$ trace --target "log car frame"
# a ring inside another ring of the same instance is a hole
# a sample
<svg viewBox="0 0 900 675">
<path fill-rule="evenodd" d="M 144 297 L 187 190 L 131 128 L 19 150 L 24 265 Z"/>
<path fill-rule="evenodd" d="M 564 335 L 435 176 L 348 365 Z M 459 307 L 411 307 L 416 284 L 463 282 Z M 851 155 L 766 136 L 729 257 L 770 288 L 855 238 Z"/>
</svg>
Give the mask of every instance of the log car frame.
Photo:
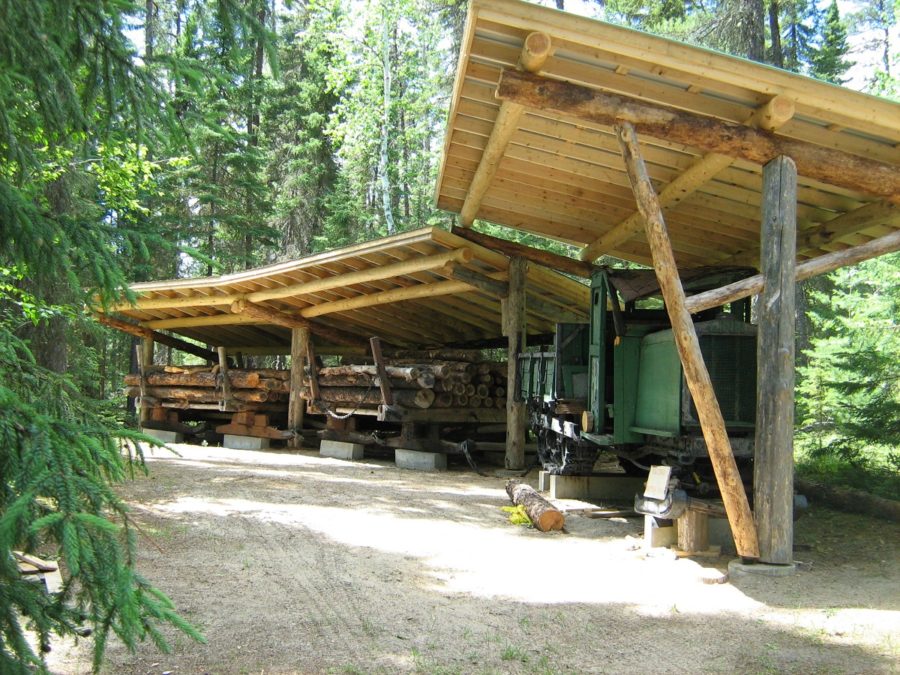
<svg viewBox="0 0 900 675">
<path fill-rule="evenodd" d="M 671 464 L 682 485 L 697 495 L 715 491 L 715 481 L 695 408 L 685 380 L 667 313 L 657 298 L 658 290 L 652 270 L 603 270 L 592 275 L 590 324 L 558 324 L 553 347 L 525 353 L 519 357 L 519 391 L 527 405 L 530 429 L 536 437 L 539 457 L 545 470 L 562 475 L 590 475 L 600 451 L 614 452 L 627 474 L 647 473 L 651 464 Z M 752 470 L 756 393 L 756 327 L 750 323 L 750 302 L 746 299 L 694 315 L 695 329 L 724 416 L 732 447 L 743 476 L 749 480 Z M 753 271 L 742 268 L 705 269 L 688 272 L 683 280 L 686 291 L 699 292 L 746 276 Z"/>
</svg>

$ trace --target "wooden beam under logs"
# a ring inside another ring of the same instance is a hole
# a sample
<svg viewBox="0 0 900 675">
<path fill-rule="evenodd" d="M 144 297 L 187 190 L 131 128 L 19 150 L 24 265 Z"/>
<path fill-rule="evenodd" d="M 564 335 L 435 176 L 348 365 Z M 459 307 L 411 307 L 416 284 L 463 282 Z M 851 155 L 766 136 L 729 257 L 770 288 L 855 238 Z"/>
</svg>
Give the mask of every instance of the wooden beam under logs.
<svg viewBox="0 0 900 675">
<path fill-rule="evenodd" d="M 780 155 L 790 156 L 797 166 L 798 174 L 832 185 L 886 199 L 900 205 L 900 173 L 897 166 L 868 159 L 842 151 L 780 136 L 770 132 L 699 115 L 625 96 L 608 94 L 582 86 L 507 69 L 502 73 L 496 96 L 502 101 L 557 113 L 566 116 L 612 126 L 622 122 L 629 123 L 640 133 L 711 152 L 732 156 L 762 165 Z"/>
<path fill-rule="evenodd" d="M 215 352 L 174 337 L 155 331 L 150 328 L 132 323 L 107 315 L 95 315 L 96 320 L 102 324 L 137 337 L 148 338 L 156 342 L 198 357 L 212 363 L 217 361 L 218 357 Z"/>
<path fill-rule="evenodd" d="M 510 102 L 502 102 L 479 164 L 469 186 L 465 200 L 460 212 L 460 222 L 465 227 L 469 227 L 473 222 L 480 208 L 483 199 L 493 180 L 503 156 L 524 112 L 524 106 Z M 520 67 L 530 72 L 538 72 L 551 54 L 552 46 L 550 38 L 547 34 L 536 32 L 528 35 L 525 39 L 519 61 Z"/>
<path fill-rule="evenodd" d="M 297 328 L 306 328 L 314 334 L 327 339 L 336 344 L 356 345 L 361 343 L 361 340 L 345 334 L 343 332 L 313 323 L 303 318 L 295 316 L 241 299 L 233 303 L 230 308 L 232 313 L 252 317 L 264 323 L 273 324 L 292 329 Z"/>
<path fill-rule="evenodd" d="M 641 155 L 634 127 L 626 122 L 616 126 L 617 135 L 621 146 L 626 169 L 633 188 L 638 206 L 644 218 L 656 273 L 669 315 L 685 378 L 695 404 L 710 458 L 732 530 L 738 554 L 744 558 L 759 559 L 759 546 L 756 528 L 710 376 L 705 364 L 691 317 L 685 303 L 685 298 L 662 212 Z"/>
</svg>

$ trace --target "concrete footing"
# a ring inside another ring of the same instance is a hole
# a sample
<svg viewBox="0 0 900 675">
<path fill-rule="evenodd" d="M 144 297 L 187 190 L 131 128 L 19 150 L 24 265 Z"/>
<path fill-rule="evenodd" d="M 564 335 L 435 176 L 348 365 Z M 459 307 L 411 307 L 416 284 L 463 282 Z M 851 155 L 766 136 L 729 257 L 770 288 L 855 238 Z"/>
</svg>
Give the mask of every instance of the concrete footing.
<svg viewBox="0 0 900 675">
<path fill-rule="evenodd" d="M 184 439 L 183 433 L 166 430 L 142 428 L 141 431 L 145 434 L 158 440 L 164 443 L 181 443 Z"/>
<path fill-rule="evenodd" d="M 325 439 L 321 441 L 319 452 L 320 456 L 343 460 L 361 460 L 364 456 L 364 445 L 362 444 Z"/>
<path fill-rule="evenodd" d="M 408 469 L 422 471 L 438 471 L 447 469 L 447 462 L 446 455 L 441 453 L 434 453 L 402 449 L 398 448 L 395 452 L 395 462 L 398 467 Z"/>
<path fill-rule="evenodd" d="M 268 449 L 270 446 L 270 439 L 229 434 L 224 434 L 223 447 L 231 449 L 246 450 L 257 450 Z"/>
<path fill-rule="evenodd" d="M 674 521 L 657 519 L 655 516 L 644 515 L 644 548 L 668 547 L 673 546 L 678 543 L 677 528 Z"/>
<path fill-rule="evenodd" d="M 590 476 L 568 476 L 552 475 L 542 471 L 539 475 L 539 491 L 549 491 L 549 499 L 567 499 L 621 501 L 629 504 L 633 503 L 634 495 L 642 492 L 645 480 L 640 477 L 612 475 Z"/>
<path fill-rule="evenodd" d="M 797 564 L 781 565 L 777 565 L 761 563 L 744 563 L 739 559 L 734 559 L 729 562 L 728 567 L 730 577 L 741 576 L 752 576 L 784 577 L 794 575 L 797 570 Z"/>
</svg>

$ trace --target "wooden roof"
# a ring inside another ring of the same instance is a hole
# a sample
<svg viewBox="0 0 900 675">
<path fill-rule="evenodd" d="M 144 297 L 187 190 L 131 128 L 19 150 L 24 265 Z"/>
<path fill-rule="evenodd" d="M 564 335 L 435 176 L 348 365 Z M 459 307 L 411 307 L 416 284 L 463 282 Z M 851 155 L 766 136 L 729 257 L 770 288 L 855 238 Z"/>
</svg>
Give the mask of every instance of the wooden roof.
<svg viewBox="0 0 900 675">
<path fill-rule="evenodd" d="M 109 310 L 149 328 L 168 331 L 213 345 L 251 353 L 289 351 L 291 323 L 309 322 L 313 336 L 320 345 L 366 345 L 369 338 L 378 335 L 387 346 L 414 347 L 472 343 L 501 337 L 501 309 L 499 296 L 506 281 L 509 258 L 439 229 L 426 228 L 291 261 L 223 276 L 141 283 L 130 286 L 137 297 L 136 303 L 123 302 Z M 583 284 L 533 263 L 527 271 L 527 321 L 529 334 L 553 333 L 556 321 L 588 321 L 589 289 Z"/>
<path fill-rule="evenodd" d="M 582 252 L 587 260 L 606 254 L 646 264 L 651 260 L 616 138 L 610 126 L 555 112 L 552 105 L 538 108 L 526 105 L 521 116 L 502 114 L 497 92 L 503 69 L 526 69 L 544 78 L 698 115 L 708 119 L 763 129 L 779 140 L 797 141 L 887 165 L 900 171 L 900 105 L 760 64 L 516 0 L 472 0 L 459 60 L 436 196 L 439 207 L 461 213 L 464 227 L 475 217 L 591 248 Z M 642 152 L 663 204 L 678 263 L 684 267 L 721 264 L 758 265 L 761 165 L 639 133 Z M 878 196 L 803 176 L 798 185 L 798 256 L 806 258 L 861 243 L 900 228 L 900 199 L 896 193 Z M 550 57 L 538 64 L 526 63 L 525 39 L 534 32 L 550 36 Z"/>
</svg>

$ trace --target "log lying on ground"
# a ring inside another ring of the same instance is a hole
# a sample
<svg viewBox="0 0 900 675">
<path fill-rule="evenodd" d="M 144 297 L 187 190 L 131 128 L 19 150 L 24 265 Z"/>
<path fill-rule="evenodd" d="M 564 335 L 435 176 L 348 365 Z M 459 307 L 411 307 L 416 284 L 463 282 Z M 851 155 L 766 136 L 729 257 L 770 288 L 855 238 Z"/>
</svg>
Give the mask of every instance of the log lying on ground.
<svg viewBox="0 0 900 675">
<path fill-rule="evenodd" d="M 809 498 L 811 502 L 820 502 L 843 511 L 863 514 L 896 522 L 900 522 L 900 501 L 882 498 L 856 489 L 837 487 L 795 477 L 794 483 L 796 490 Z"/>
<path fill-rule="evenodd" d="M 525 511 L 535 528 L 543 532 L 562 529 L 565 524 L 565 518 L 563 514 L 539 494 L 533 487 L 511 478 L 506 485 L 506 491 L 514 505 L 522 505 Z"/>
</svg>

